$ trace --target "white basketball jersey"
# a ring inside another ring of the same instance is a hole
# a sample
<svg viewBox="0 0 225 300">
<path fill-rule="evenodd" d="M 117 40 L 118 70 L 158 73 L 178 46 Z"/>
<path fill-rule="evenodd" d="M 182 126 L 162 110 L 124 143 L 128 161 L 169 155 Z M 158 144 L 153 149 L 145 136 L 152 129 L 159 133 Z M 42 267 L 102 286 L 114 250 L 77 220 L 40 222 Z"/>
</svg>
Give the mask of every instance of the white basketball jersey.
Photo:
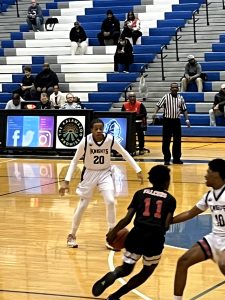
<svg viewBox="0 0 225 300">
<path fill-rule="evenodd" d="M 111 135 L 105 135 L 103 141 L 99 142 L 94 141 L 93 136 L 92 134 L 88 134 L 86 138 L 85 144 L 84 165 L 86 169 L 95 170 L 101 170 L 109 168 L 111 166 L 110 161 L 111 163 L 111 151 L 114 141 L 114 137 Z"/>
<path fill-rule="evenodd" d="M 197 207 L 203 211 L 204 211 L 208 208 L 210 209 L 212 216 L 212 221 L 213 225 L 212 232 L 217 235 L 224 236 L 225 236 L 225 186 L 224 186 L 219 190 L 212 190 L 205 194 L 201 200 L 196 204 Z"/>
</svg>

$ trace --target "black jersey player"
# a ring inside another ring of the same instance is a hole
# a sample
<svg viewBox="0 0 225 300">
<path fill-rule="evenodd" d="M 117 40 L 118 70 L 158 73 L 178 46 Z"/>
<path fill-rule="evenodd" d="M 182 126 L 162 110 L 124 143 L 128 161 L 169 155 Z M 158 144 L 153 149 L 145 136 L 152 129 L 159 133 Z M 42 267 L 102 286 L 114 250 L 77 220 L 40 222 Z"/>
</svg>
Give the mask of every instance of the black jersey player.
<svg viewBox="0 0 225 300">
<path fill-rule="evenodd" d="M 127 226 L 135 214 L 134 226 L 129 233 L 125 242 L 125 252 L 123 258 L 123 264 L 115 268 L 115 270 L 108 273 L 99 280 L 93 285 L 92 292 L 94 296 L 99 296 L 108 287 L 113 284 L 116 279 L 122 277 L 129 275 L 133 270 L 136 262 L 143 256 L 143 267 L 139 273 L 135 275 L 123 286 L 107 298 L 109 300 L 118 300 L 122 296 L 145 282 L 150 276 L 158 265 L 164 246 L 165 238 L 165 234 L 168 229 L 173 217 L 176 206 L 176 199 L 167 191 L 170 183 L 170 171 L 166 166 L 160 165 L 155 165 L 149 172 L 149 180 L 152 184 L 152 187 L 147 187 L 136 192 L 133 197 L 132 201 L 128 207 L 128 211 L 125 217 L 119 221 L 117 225 L 107 235 L 107 239 L 109 243 L 113 241 L 118 231 Z"/>
</svg>

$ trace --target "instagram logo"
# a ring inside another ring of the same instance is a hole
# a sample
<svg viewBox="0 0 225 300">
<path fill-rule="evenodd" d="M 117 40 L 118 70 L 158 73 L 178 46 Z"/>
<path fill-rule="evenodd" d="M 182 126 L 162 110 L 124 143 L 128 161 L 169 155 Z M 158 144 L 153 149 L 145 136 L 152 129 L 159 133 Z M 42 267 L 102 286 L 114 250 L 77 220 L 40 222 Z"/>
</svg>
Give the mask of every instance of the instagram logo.
<svg viewBox="0 0 225 300">
<path fill-rule="evenodd" d="M 46 130 L 41 130 L 39 133 L 39 146 L 42 147 L 51 147 L 52 145 L 52 135 L 50 131 Z"/>
</svg>

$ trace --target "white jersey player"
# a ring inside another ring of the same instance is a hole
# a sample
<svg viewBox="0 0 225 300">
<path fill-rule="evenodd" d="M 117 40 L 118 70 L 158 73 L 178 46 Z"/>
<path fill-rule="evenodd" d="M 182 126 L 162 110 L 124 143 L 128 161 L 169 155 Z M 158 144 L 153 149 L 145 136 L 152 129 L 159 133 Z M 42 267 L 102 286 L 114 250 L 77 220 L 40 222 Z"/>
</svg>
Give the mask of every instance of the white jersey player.
<svg viewBox="0 0 225 300">
<path fill-rule="evenodd" d="M 202 199 L 191 209 L 178 215 L 173 218 L 173 223 L 179 223 L 190 219 L 198 215 L 209 208 L 212 216 L 212 232 L 206 235 L 189 249 L 184 255 L 180 257 L 177 263 L 174 287 L 174 300 L 182 300 L 184 288 L 185 288 L 187 276 L 187 272 L 189 267 L 204 260 L 211 259 L 217 263 L 221 272 L 225 275 L 225 160 L 221 159 L 215 159 L 209 162 L 207 173 L 205 177 L 207 186 L 214 188 L 204 195 Z"/>
<path fill-rule="evenodd" d="M 141 169 L 131 156 L 119 143 L 115 141 L 113 136 L 104 134 L 103 130 L 104 128 L 104 124 L 101 119 L 96 119 L 91 122 L 91 134 L 84 137 L 78 146 L 76 153 L 70 164 L 66 177 L 59 191 L 60 195 L 64 195 L 66 190 L 69 190 L 69 183 L 71 180 L 79 159 L 84 156 L 84 167 L 81 180 L 76 190 L 76 192 L 81 198 L 75 211 L 73 216 L 71 233 L 68 235 L 67 242 L 68 247 L 77 248 L 78 246 L 76 239 L 76 233 L 80 224 L 82 216 L 92 197 L 95 188 L 98 187 L 98 188 L 102 195 L 106 206 L 106 215 L 109 229 L 112 229 L 116 223 L 116 216 L 114 192 L 114 187 L 111 170 L 111 150 L 115 150 L 121 154 L 126 161 L 132 166 L 141 182 L 143 184 L 143 177 Z M 106 246 L 111 249 L 111 247 L 107 244 Z"/>
</svg>

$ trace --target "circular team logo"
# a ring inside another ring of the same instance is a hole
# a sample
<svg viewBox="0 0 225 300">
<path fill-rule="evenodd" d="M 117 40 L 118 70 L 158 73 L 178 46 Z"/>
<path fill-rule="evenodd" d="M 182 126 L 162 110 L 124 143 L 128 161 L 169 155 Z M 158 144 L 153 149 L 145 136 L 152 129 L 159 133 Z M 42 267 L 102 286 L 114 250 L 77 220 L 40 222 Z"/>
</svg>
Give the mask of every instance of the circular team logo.
<svg viewBox="0 0 225 300">
<path fill-rule="evenodd" d="M 80 143 L 80 142 L 84 135 L 84 129 L 82 124 L 78 119 L 74 118 L 67 118 L 61 122 L 58 128 L 58 136 L 59 140 L 64 146 L 69 147 L 73 147 Z"/>
</svg>

